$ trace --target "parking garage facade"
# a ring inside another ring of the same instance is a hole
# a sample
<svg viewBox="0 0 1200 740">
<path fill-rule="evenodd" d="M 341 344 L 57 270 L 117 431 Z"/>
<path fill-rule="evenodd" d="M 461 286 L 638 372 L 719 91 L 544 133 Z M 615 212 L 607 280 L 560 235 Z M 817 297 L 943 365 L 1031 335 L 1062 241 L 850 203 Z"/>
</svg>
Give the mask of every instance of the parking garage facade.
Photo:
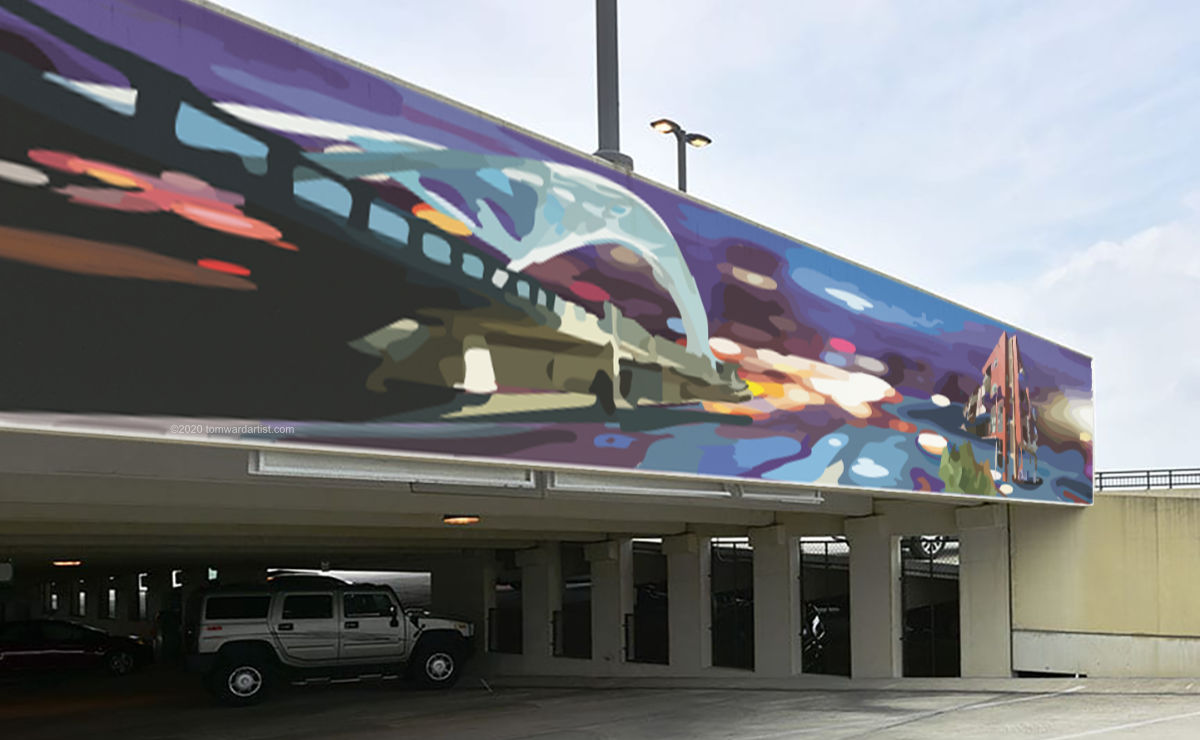
<svg viewBox="0 0 1200 740">
<path fill-rule="evenodd" d="M 371 572 L 358 578 L 389 578 L 388 573 L 418 574 L 416 588 L 397 591 L 413 605 L 471 620 L 476 626 L 476 666 L 487 675 L 661 676 L 750 675 L 785 677 L 805 673 L 862 677 L 1010 675 L 1006 511 L 1001 505 L 962 506 L 834 493 L 789 504 L 786 490 L 770 500 L 764 497 L 662 494 L 663 482 L 648 479 L 643 493 L 556 491 L 552 471 L 526 469 L 530 488 L 490 487 L 488 466 L 399 459 L 368 461 L 350 456 L 67 436 L 6 434 L 3 456 L 3 537 L 15 578 L 5 587 L 4 618 L 54 617 L 89 623 L 115 633 L 143 635 L 168 659 L 177 651 L 179 612 L 190 591 L 209 585 L 262 582 L 274 571 Z M 448 516 L 470 511 L 474 524 L 445 524 Z"/>
<path fill-rule="evenodd" d="M 1069 672 L 1077 654 L 1079 614 L 1044 619 L 1046 556 L 1091 500 L 1091 360 L 1084 355 L 934 296 L 561 145 L 198 1 L 130 6 L 11 0 L 0 13 L 0 103 L 12 133 L 0 142 L 0 188 L 8 208 L 0 225 L 0 312 L 24 318 L 1 329 L 0 398 L 0 556 L 11 579 L 0 590 L 5 621 L 49 615 L 152 639 L 168 662 L 180 651 L 180 614 L 195 591 L 298 571 L 389 581 L 407 603 L 472 621 L 480 676 L 865 678 L 1010 676 L 1014 671 Z M 160 49 L 161 24 L 178 30 L 178 44 Z M 1121 625 L 1095 624 L 1088 639 L 1107 639 Z M 1086 554 L 1059 551 L 1058 562 L 1087 563 Z"/>
</svg>

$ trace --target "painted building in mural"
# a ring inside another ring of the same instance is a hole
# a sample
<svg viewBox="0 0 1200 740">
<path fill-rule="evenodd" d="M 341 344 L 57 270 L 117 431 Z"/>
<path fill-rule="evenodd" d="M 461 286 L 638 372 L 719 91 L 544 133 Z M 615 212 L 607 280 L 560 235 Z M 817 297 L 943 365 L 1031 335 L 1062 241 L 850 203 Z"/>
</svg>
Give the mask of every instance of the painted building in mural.
<svg viewBox="0 0 1200 740">
<path fill-rule="evenodd" d="M 983 367 L 981 384 L 971 395 L 964 406 L 965 427 L 979 436 L 995 442 L 993 469 L 1000 472 L 1002 482 L 1038 483 L 1037 460 L 1037 414 L 1024 383 L 1026 376 L 1016 337 L 1002 334 Z"/>
<path fill-rule="evenodd" d="M 0 326 L 0 422 L 28 426 L 74 425 L 158 435 L 200 420 L 207 433 L 275 443 L 889 491 L 953 493 L 1077 503 L 1091 501 L 1091 363 L 1087 357 L 713 208 L 580 153 L 273 34 L 207 6 L 172 0 L 5 0 L 0 10 L 0 308 L 10 319 Z M 221 432 L 250 422 L 267 432 Z"/>
</svg>

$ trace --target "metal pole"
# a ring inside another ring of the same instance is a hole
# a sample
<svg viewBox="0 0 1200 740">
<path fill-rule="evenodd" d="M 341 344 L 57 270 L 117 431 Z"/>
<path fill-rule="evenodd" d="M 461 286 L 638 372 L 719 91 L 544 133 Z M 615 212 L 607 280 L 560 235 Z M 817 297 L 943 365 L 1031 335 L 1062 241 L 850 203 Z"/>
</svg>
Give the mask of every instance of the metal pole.
<svg viewBox="0 0 1200 740">
<path fill-rule="evenodd" d="M 678 179 L 678 189 L 682 192 L 686 192 L 687 188 L 686 157 L 686 148 L 685 133 L 681 131 L 676 131 L 675 134 L 677 141 Z"/>
<path fill-rule="evenodd" d="M 629 169 L 633 167 L 632 159 L 620 152 L 617 4 L 616 0 L 596 0 L 597 95 L 599 147 L 597 155 Z"/>
</svg>

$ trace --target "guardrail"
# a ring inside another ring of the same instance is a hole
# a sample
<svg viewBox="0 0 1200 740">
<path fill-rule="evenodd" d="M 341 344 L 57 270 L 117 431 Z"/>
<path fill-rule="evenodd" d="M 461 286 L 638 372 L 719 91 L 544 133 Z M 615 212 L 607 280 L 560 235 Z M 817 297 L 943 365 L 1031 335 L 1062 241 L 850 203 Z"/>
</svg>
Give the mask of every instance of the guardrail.
<svg viewBox="0 0 1200 740">
<path fill-rule="evenodd" d="M 1094 482 L 1096 490 L 1141 490 L 1183 488 L 1200 488 L 1200 469 L 1170 469 L 1096 472 Z"/>
</svg>

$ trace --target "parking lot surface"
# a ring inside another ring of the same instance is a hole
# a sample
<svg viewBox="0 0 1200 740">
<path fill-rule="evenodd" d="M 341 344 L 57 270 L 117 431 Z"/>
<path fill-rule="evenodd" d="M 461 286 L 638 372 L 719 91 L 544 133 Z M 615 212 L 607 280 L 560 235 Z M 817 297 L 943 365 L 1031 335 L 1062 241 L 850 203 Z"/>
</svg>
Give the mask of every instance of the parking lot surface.
<svg viewBox="0 0 1200 740">
<path fill-rule="evenodd" d="M 0 684 L 0 737 L 35 740 L 67 737 L 193 739 L 343 738 L 359 740 L 406 737 L 499 740 L 528 738 L 578 740 L 617 738 L 689 739 L 876 738 L 1097 738 L 1200 738 L 1200 696 L 1190 691 L 1123 693 L 1109 685 L 1099 694 L 1082 684 L 1063 689 L 1008 691 L 804 690 L 713 688 L 487 687 L 473 679 L 449 692 L 422 692 L 396 681 L 325 686 L 287 687 L 259 706 L 233 709 L 213 704 L 193 677 L 156 669 L 122 680 L 79 677 L 61 681 Z"/>
</svg>

